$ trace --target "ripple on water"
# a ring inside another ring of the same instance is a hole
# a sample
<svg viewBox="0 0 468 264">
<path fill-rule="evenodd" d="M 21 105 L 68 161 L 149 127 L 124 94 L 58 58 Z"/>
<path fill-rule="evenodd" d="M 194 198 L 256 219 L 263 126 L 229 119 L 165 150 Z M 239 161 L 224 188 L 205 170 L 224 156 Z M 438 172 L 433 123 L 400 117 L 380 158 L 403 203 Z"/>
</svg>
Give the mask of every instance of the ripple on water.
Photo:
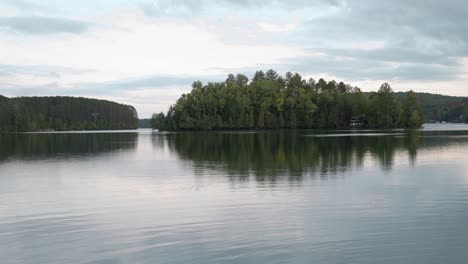
<svg viewBox="0 0 468 264">
<path fill-rule="evenodd" d="M 201 133 L 143 134 L 115 137 L 83 135 L 68 149 L 58 148 L 48 134 L 46 142 L 40 140 L 41 135 L 25 144 L 0 149 L 0 255 L 2 264 L 75 263 L 307 263 L 466 263 L 468 236 L 468 190 L 465 155 L 468 145 L 464 132 L 438 133 L 422 131 L 414 134 L 398 131 L 379 133 L 373 131 L 357 134 L 309 135 L 310 131 L 289 133 L 282 132 L 229 133 Z M 71 143 L 75 142 L 75 133 L 65 137 Z M 74 158 L 62 158 L 68 151 Z M 107 147 L 96 147 L 109 141 Z"/>
</svg>

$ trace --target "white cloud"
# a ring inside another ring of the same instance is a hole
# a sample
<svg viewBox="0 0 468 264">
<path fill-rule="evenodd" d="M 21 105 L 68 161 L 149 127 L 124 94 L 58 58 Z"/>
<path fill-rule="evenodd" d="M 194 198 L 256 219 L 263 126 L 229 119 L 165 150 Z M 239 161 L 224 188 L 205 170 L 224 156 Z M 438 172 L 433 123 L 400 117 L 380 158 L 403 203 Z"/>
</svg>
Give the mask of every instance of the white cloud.
<svg viewBox="0 0 468 264">
<path fill-rule="evenodd" d="M 206 69 L 215 68 L 221 65 L 227 68 L 240 68 L 254 65 L 258 63 L 271 64 L 279 63 L 282 59 L 295 57 L 301 55 L 301 50 L 297 48 L 273 44 L 264 46 L 226 44 L 220 41 L 218 37 L 209 31 L 186 22 L 166 21 L 157 20 L 140 16 L 136 13 L 106 19 L 106 24 L 120 24 L 121 26 L 112 28 L 104 27 L 97 27 L 86 34 L 61 36 L 53 38 L 43 37 L 33 39 L 26 37 L 10 37 L 3 40 L 0 55 L 3 61 L 10 64 L 31 65 L 39 64 L 60 65 L 66 65 L 73 68 L 90 68 L 100 72 L 113 73 L 118 78 L 150 74 L 170 73 L 175 74 L 197 74 L 206 73 Z"/>
<path fill-rule="evenodd" d="M 29 67 L 36 65 L 47 65 L 59 68 L 63 66 L 74 69 L 91 69 L 76 75 L 60 70 L 45 72 L 40 69 L 20 73 L 15 72 L 0 79 L 0 88 L 12 83 L 17 91 L 20 87 L 50 86 L 51 82 L 58 93 L 61 87 L 65 90 L 71 87 L 79 90 L 81 83 L 97 83 L 153 75 L 184 75 L 210 76 L 214 74 L 227 74 L 223 70 L 214 70 L 221 65 L 227 68 L 236 68 L 253 67 L 259 63 L 272 65 L 280 63 L 283 59 L 297 57 L 302 53 L 302 49 L 280 45 L 245 45 L 224 43 L 210 28 L 209 21 L 199 21 L 197 25 L 184 21 L 151 18 L 143 16 L 137 9 L 99 19 L 95 24 L 104 25 L 91 28 L 84 34 L 49 36 L 31 36 L 3 35 L 0 47 L 0 57 L 4 63 Z M 122 96 L 109 89 L 109 97 Z M 130 86 L 127 95 L 136 96 Z M 155 105 L 155 110 L 162 111 L 159 107 Z M 188 89 L 191 82 L 187 82 Z M 179 96 L 172 96 L 172 100 Z M 18 90 L 15 94 L 21 94 Z"/>
<path fill-rule="evenodd" d="M 293 31 L 298 28 L 298 25 L 294 23 L 283 24 L 279 24 L 264 22 L 258 22 L 257 24 L 260 28 L 261 29 L 268 32 L 288 32 Z"/>
</svg>

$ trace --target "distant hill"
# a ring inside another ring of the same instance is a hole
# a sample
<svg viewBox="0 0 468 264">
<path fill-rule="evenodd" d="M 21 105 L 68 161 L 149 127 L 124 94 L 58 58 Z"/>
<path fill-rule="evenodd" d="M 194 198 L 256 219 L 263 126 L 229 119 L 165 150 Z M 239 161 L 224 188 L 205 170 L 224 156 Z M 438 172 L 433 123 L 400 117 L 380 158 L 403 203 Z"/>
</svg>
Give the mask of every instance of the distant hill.
<svg viewBox="0 0 468 264">
<path fill-rule="evenodd" d="M 467 118 L 468 110 L 468 97 L 462 97 L 442 95 L 438 94 L 422 93 L 416 93 L 417 100 L 421 106 L 426 122 L 430 121 L 463 122 Z M 401 92 L 396 92 L 395 94 L 396 100 L 403 101 L 407 93 Z"/>
<path fill-rule="evenodd" d="M 73 130 L 102 130 L 125 129 L 136 129 L 138 126 L 138 118 L 136 110 L 133 106 L 121 104 L 114 102 L 103 100 L 75 97 L 24 97 L 8 98 L 0 95 L 0 131 L 48 131 L 52 130 L 56 131 Z"/>
<path fill-rule="evenodd" d="M 137 127 L 142 128 L 152 128 L 151 120 L 150 118 L 147 118 L 143 119 L 139 119 L 139 126 Z"/>
</svg>

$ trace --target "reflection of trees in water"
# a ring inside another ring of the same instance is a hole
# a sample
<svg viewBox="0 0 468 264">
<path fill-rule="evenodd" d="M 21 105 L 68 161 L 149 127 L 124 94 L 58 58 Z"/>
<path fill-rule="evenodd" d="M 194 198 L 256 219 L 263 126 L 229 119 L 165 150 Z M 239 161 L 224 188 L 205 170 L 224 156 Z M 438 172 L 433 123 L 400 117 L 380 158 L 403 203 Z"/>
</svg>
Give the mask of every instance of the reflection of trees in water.
<svg viewBox="0 0 468 264">
<path fill-rule="evenodd" d="M 407 152 L 411 162 L 415 161 L 418 148 L 422 141 L 419 132 L 412 132 L 399 136 L 395 135 L 377 136 L 353 136 L 319 137 L 308 136 L 300 131 L 282 131 L 278 132 L 242 133 L 203 132 L 191 133 L 160 134 L 153 137 L 154 144 L 158 146 L 167 146 L 172 152 L 176 153 L 183 159 L 193 161 L 197 169 L 223 170 L 238 180 L 248 180 L 250 174 L 254 175 L 258 182 L 275 182 L 280 177 L 287 177 L 291 180 L 301 180 L 304 174 L 321 175 L 327 177 L 334 177 L 347 170 L 354 167 L 361 167 L 367 155 L 374 157 L 384 169 L 391 170 L 395 156 L 399 152 Z"/>
<path fill-rule="evenodd" d="M 34 158 L 44 156 L 49 156 L 83 154 L 96 154 L 110 152 L 119 150 L 136 149 L 138 133 L 49 133 L 40 134 L 0 134 L 0 160 L 11 158 Z"/>
</svg>

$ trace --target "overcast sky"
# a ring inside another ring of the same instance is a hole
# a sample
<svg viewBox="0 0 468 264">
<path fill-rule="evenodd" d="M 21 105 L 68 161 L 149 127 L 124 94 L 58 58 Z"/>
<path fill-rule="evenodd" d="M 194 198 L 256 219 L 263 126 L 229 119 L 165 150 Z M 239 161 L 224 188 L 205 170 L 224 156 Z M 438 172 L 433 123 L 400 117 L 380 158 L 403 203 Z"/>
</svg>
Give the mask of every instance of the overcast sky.
<svg viewBox="0 0 468 264">
<path fill-rule="evenodd" d="M 16 0 L 0 0 L 0 94 L 8 96 L 35 95 L 65 95 L 103 98 L 134 105 L 142 118 L 154 112 L 165 111 L 181 94 L 190 91 L 193 80 L 212 81 L 224 80 L 228 73 L 244 73 L 250 77 L 255 70 L 272 68 L 283 74 L 288 71 L 298 72 L 305 77 L 334 79 L 356 85 L 367 91 L 376 90 L 382 82 L 389 82 L 396 91 L 404 91 L 412 89 L 416 91 L 468 96 L 468 1 L 399 0 L 387 1 L 365 0 L 251 0 Z"/>
</svg>

